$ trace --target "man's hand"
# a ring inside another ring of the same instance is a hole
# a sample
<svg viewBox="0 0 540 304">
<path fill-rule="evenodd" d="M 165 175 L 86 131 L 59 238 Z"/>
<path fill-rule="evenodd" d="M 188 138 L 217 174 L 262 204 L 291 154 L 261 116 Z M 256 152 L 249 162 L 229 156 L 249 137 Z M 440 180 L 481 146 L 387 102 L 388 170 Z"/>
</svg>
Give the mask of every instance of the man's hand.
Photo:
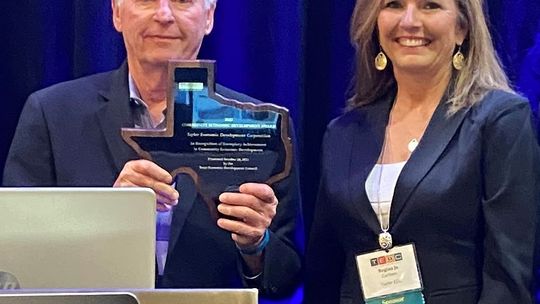
<svg viewBox="0 0 540 304">
<path fill-rule="evenodd" d="M 245 183 L 238 188 L 240 193 L 224 192 L 219 197 L 221 204 L 218 205 L 218 211 L 223 214 L 234 218 L 238 220 L 224 218 L 220 218 L 217 223 L 219 227 L 232 233 L 232 238 L 240 248 L 247 248 L 255 246 L 261 241 L 264 235 L 265 231 L 270 225 L 276 213 L 278 201 L 271 187 L 265 184 L 251 183 Z"/>
<path fill-rule="evenodd" d="M 114 184 L 113 187 L 144 187 L 151 188 L 156 194 L 156 209 L 161 212 L 171 210 L 172 207 L 178 203 L 179 194 L 174 187 L 171 186 L 173 179 L 169 173 L 151 161 L 145 160 L 134 160 L 126 163 Z"/>
</svg>

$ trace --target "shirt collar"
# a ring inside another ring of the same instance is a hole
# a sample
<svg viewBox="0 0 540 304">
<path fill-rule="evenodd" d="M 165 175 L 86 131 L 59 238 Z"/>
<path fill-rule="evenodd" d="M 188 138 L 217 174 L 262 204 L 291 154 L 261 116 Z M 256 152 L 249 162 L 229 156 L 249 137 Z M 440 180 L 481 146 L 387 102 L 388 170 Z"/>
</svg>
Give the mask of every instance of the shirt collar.
<svg viewBox="0 0 540 304">
<path fill-rule="evenodd" d="M 140 105 L 147 107 L 147 105 L 142 99 L 131 74 L 132 73 L 128 73 L 128 82 L 129 94 L 130 98 L 135 104 Z"/>
<path fill-rule="evenodd" d="M 161 120 L 157 123 L 153 121 L 148 110 L 148 106 L 140 96 L 140 94 L 132 77 L 130 73 L 128 73 L 128 84 L 130 100 L 139 108 L 139 121 L 140 125 L 137 127 L 150 128 L 165 128 L 165 118 L 167 109 L 164 110 L 162 114 Z"/>
</svg>

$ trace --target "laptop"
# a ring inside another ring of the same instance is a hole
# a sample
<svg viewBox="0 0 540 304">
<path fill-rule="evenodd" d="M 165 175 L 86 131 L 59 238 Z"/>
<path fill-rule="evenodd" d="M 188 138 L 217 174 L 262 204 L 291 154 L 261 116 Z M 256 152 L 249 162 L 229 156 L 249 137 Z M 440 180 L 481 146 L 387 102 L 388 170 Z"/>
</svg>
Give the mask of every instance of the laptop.
<svg viewBox="0 0 540 304">
<path fill-rule="evenodd" d="M 111 292 L 112 293 L 99 292 L 87 293 L 77 292 L 71 293 L 54 293 L 18 294 L 0 293 L 0 304 L 141 304 L 133 294 L 129 293 L 123 293 Z"/>
<path fill-rule="evenodd" d="M 155 195 L 152 190 L 144 188 L 0 188 L 0 289 L 45 289 L 49 288 L 74 289 L 149 288 L 154 288 L 155 272 Z"/>
<path fill-rule="evenodd" d="M 182 304 L 258 304 L 258 289 L 157 289 L 149 290 L 138 289 L 136 290 L 131 290 L 99 292 L 77 291 L 67 293 L 64 291 L 50 290 L 45 293 L 35 293 L 31 291 L 24 290 L 20 291 L 11 291 L 8 293 L 0 293 L 0 304 L 167 304 L 171 303 Z"/>
</svg>

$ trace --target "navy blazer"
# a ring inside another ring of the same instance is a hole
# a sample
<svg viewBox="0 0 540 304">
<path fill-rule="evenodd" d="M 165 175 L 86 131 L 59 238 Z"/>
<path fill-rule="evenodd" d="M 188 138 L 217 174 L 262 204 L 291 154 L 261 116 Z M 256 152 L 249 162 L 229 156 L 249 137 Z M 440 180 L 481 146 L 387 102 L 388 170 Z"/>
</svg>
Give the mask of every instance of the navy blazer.
<svg viewBox="0 0 540 304">
<path fill-rule="evenodd" d="M 395 190 L 390 213 L 390 229 L 395 245 L 414 243 L 423 281 L 426 304 L 516 303 L 523 304 L 532 303 L 531 291 L 537 205 L 539 198 L 539 151 L 532 128 L 528 103 L 522 97 L 499 91 L 492 91 L 479 103 L 448 117 L 448 105 L 442 101 L 437 107 L 421 141 L 401 172 Z M 323 145 L 322 176 L 307 255 L 306 303 L 364 303 L 355 259 L 356 255 L 378 249 L 378 235 L 382 230 L 366 195 L 364 182 L 380 155 L 393 98 L 389 96 L 383 100 L 353 110 L 332 121 L 328 126 Z"/>
<path fill-rule="evenodd" d="M 3 180 L 5 186 L 111 186 L 127 161 L 137 159 L 137 154 L 121 139 L 121 127 L 133 127 L 131 104 L 129 96 L 127 63 L 119 69 L 59 84 L 32 94 L 25 104 L 6 163 Z M 192 180 L 182 175 L 177 182 L 177 187 L 181 193 L 179 204 L 174 208 L 168 254 L 163 278 L 158 287 L 184 288 L 225 288 L 258 287 L 263 294 L 274 296 L 287 294 L 294 290 L 299 280 L 301 260 L 295 234 L 300 209 L 299 193 L 296 168 L 293 168 L 291 176 L 272 186 L 279 200 L 278 212 L 270 227 L 270 241 L 265 250 L 265 261 L 262 279 L 252 282 L 245 281 L 241 274 L 241 258 L 229 233 L 219 228 L 210 215 L 209 210 L 197 194 Z M 217 92 L 227 97 L 243 101 L 259 102 L 249 97 L 218 86 Z"/>
</svg>

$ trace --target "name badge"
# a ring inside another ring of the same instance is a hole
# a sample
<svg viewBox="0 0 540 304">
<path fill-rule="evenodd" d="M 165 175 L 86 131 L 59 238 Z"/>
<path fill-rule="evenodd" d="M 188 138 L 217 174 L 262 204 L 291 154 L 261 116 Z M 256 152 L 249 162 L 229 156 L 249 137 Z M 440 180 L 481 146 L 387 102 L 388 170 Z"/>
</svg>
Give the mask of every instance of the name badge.
<svg viewBox="0 0 540 304">
<path fill-rule="evenodd" d="M 424 299 L 422 293 L 423 287 L 420 272 L 417 261 L 415 249 L 413 243 L 401 246 L 395 246 L 387 251 L 383 250 L 379 250 L 372 252 L 359 255 L 356 258 L 364 298 L 367 304 L 390 304 L 405 303 L 424 304 Z"/>
</svg>

